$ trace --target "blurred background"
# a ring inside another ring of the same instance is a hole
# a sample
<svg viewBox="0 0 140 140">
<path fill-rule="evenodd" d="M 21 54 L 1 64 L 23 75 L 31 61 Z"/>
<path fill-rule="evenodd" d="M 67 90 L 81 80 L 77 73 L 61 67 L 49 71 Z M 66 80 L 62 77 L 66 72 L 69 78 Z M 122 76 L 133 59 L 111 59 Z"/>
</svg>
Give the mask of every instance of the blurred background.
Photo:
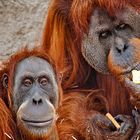
<svg viewBox="0 0 140 140">
<path fill-rule="evenodd" d="M 25 46 L 26 45 L 30 45 L 28 46 L 33 47 L 34 45 L 39 43 L 42 35 L 42 30 L 44 26 L 45 18 L 47 14 L 47 10 L 50 0 L 0 0 L 0 61 L 6 59 L 18 49 Z"/>
</svg>

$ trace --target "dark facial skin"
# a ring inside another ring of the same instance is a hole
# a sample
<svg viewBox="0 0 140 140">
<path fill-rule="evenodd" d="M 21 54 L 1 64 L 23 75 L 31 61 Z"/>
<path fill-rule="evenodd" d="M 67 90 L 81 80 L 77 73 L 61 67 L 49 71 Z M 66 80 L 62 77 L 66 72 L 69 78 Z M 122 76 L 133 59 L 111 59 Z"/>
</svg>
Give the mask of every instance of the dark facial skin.
<svg viewBox="0 0 140 140">
<path fill-rule="evenodd" d="M 127 53 L 125 57 L 127 57 L 131 51 L 132 51 L 130 46 L 129 48 L 129 39 L 133 38 L 134 37 L 139 38 L 140 36 L 140 14 L 130 7 L 124 9 L 118 13 L 117 12 L 115 17 L 108 16 L 107 12 L 106 12 L 100 9 L 96 9 L 93 13 L 89 27 L 89 31 L 87 35 L 85 35 L 82 47 L 82 53 L 87 62 L 96 70 L 101 73 L 105 74 L 109 73 L 108 64 L 107 58 L 110 51 L 114 51 L 115 52 L 119 55 L 123 52 L 127 50 Z"/>
<path fill-rule="evenodd" d="M 52 67 L 46 60 L 36 57 L 29 57 L 19 62 L 16 68 L 14 79 L 13 93 L 12 95 L 13 103 L 14 105 L 12 109 L 16 113 L 17 119 L 17 123 L 22 132 L 23 131 L 27 132 L 27 135 L 31 135 L 39 138 L 45 136 L 51 131 L 52 127 L 53 126 L 56 119 L 56 113 L 55 111 L 58 106 L 58 99 L 59 101 L 58 92 L 58 88 L 56 79 L 55 74 Z"/>
<path fill-rule="evenodd" d="M 117 78 L 121 78 L 124 75 L 129 78 L 132 79 L 132 73 L 131 75 L 132 70 L 139 70 L 140 66 L 140 48 L 139 50 L 140 44 L 140 40 L 136 38 L 132 39 L 127 43 L 129 47 L 129 48 L 124 51 L 120 53 L 119 54 L 117 49 L 116 51 L 116 48 L 111 49 L 110 53 L 109 51 L 108 60 L 108 65 L 110 70 L 113 74 L 117 76 Z M 122 80 L 124 79 L 119 79 Z"/>
</svg>

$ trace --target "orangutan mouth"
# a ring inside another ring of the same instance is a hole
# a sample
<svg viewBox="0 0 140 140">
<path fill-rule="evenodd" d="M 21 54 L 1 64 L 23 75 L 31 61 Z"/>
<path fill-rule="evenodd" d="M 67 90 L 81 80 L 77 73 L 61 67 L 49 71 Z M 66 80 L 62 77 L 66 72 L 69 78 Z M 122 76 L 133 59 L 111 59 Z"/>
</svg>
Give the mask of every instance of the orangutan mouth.
<svg viewBox="0 0 140 140">
<path fill-rule="evenodd" d="M 140 71 L 140 62 L 138 62 L 133 65 L 128 67 L 121 75 L 123 75 L 132 80 L 132 71 L 135 70 Z"/>
<path fill-rule="evenodd" d="M 37 121 L 39 120 L 30 120 L 22 119 L 26 124 L 36 127 L 42 127 L 51 125 L 53 122 L 53 118 L 43 121 L 45 120 L 42 121 L 42 120 Z"/>
</svg>

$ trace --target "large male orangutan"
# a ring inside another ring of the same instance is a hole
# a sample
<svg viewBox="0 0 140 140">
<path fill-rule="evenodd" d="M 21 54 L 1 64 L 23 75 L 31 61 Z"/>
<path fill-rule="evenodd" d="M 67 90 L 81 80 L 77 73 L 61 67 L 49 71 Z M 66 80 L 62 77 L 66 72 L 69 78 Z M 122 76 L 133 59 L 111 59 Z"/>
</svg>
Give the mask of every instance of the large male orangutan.
<svg viewBox="0 0 140 140">
<path fill-rule="evenodd" d="M 113 49 L 118 56 L 122 53 L 128 51 L 133 54 L 133 50 L 129 45 L 128 40 L 133 37 L 140 38 L 140 0 L 53 0 L 50 6 L 43 38 L 43 46 L 46 51 L 50 53 L 57 63 L 59 69 L 63 74 L 63 87 L 65 90 L 70 89 L 92 88 L 99 89 L 103 89 L 104 91 L 103 95 L 106 97 L 109 104 L 109 112 L 114 116 L 121 114 L 125 115 L 132 116 L 132 110 L 134 106 L 130 104 L 128 90 L 113 76 L 108 68 L 108 55 Z M 129 60 L 129 53 L 122 56 Z M 131 58 L 132 64 L 135 55 Z M 105 115 L 103 119 L 106 119 Z M 123 134 L 127 136 L 127 133 Z M 106 124 L 108 127 L 108 122 Z"/>
<path fill-rule="evenodd" d="M 0 131 L 0 140 L 8 140 L 4 138 L 8 135 L 12 135 L 15 140 L 17 140 L 16 137 L 17 136 L 19 140 L 59 140 L 58 136 L 56 124 L 57 114 L 57 109 L 60 104 L 61 100 L 61 95 L 62 93 L 61 86 L 59 86 L 59 79 L 56 73 L 56 69 L 54 63 L 48 55 L 38 49 L 30 50 L 25 49 L 13 55 L 7 62 L 3 64 L 4 69 L 0 71 L 0 76 L 1 80 L 0 87 L 1 97 L 7 105 L 8 109 L 4 103 L 1 105 L 0 103 L 0 130 L 2 129 L 2 132 Z M 14 132 L 18 130 L 20 132 Z M 16 123 L 17 129 L 15 126 Z"/>
</svg>

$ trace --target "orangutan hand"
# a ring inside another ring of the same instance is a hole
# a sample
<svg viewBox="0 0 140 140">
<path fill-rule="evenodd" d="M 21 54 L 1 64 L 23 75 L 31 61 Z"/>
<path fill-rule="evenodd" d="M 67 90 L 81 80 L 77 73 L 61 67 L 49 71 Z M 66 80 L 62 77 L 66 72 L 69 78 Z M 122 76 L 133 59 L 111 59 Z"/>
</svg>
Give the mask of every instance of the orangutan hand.
<svg viewBox="0 0 140 140">
<path fill-rule="evenodd" d="M 113 140 L 129 140 L 133 132 L 134 126 L 135 126 L 134 122 L 133 117 L 125 115 L 117 115 L 115 118 L 118 123 L 120 124 L 120 128 L 117 130 L 113 132 L 111 132 L 107 135 L 108 137 L 108 139 Z"/>
<path fill-rule="evenodd" d="M 117 115 L 115 118 L 116 120 L 120 125 L 121 126 L 119 130 L 120 133 L 125 134 L 128 130 L 133 128 L 134 124 L 134 122 L 132 117 L 127 115 Z"/>
<path fill-rule="evenodd" d="M 110 130 L 114 130 L 115 128 L 115 127 L 112 123 L 105 115 L 101 114 L 96 114 L 93 119 L 93 122 L 96 126 L 97 127 L 100 129 L 106 129 L 107 131 L 107 128 L 110 132 Z"/>
<path fill-rule="evenodd" d="M 120 125 L 121 126 L 120 129 L 116 130 L 115 126 L 112 123 L 106 116 L 101 114 L 97 114 L 94 118 L 93 120 L 94 120 L 92 124 L 93 128 L 93 132 L 92 132 L 93 134 L 92 134 L 93 139 L 99 138 L 101 139 L 118 140 L 128 140 L 132 134 L 134 126 L 135 125 L 134 122 L 133 118 L 131 116 L 123 115 L 119 115 L 115 117 L 115 118 Z M 95 133 L 95 129 L 97 132 Z M 94 136 L 94 133 L 97 134 L 95 135 Z M 97 135 L 98 133 L 98 136 L 96 136 Z"/>
<path fill-rule="evenodd" d="M 139 140 L 140 138 L 140 113 L 138 111 L 134 110 L 133 109 L 132 113 L 134 117 L 136 127 L 133 135 L 131 139 L 132 140 Z"/>
<path fill-rule="evenodd" d="M 134 81 L 131 81 L 129 78 L 125 78 L 124 82 L 125 86 L 128 91 L 130 95 L 130 100 L 133 105 L 134 106 L 138 109 L 140 110 L 140 84 L 136 84 L 132 82 Z"/>
</svg>

